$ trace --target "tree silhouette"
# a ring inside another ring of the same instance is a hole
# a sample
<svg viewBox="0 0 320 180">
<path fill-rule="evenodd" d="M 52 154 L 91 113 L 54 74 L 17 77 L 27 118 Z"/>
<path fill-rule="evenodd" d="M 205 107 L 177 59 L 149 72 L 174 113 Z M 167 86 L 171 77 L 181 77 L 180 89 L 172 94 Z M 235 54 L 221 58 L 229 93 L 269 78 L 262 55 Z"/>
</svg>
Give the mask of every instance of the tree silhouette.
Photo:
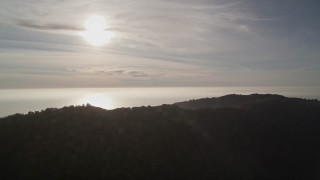
<svg viewBox="0 0 320 180">
<path fill-rule="evenodd" d="M 278 178 L 293 179 L 318 179 L 320 152 L 320 105 L 319 101 L 288 98 L 276 95 L 260 95 L 256 94 L 248 96 L 232 95 L 219 98 L 209 98 L 170 105 L 151 107 L 120 108 L 113 110 L 106 110 L 88 105 L 64 107 L 60 109 L 50 108 L 37 112 L 30 112 L 24 115 L 16 114 L 0 119 L 0 179 L 40 179 L 103 178 L 131 179 L 136 178 L 183 179 L 206 179 L 210 178 L 225 179 L 274 179 Z"/>
</svg>

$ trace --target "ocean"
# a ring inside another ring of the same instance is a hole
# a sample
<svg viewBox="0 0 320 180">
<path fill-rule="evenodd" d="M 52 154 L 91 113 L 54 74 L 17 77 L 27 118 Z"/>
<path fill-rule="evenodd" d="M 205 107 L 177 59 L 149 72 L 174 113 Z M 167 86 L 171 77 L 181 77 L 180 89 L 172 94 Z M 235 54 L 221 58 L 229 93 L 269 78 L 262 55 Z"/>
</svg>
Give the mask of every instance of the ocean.
<svg viewBox="0 0 320 180">
<path fill-rule="evenodd" d="M 123 107 L 146 106 L 152 106 L 164 104 L 167 104 L 194 99 L 209 97 L 217 97 L 229 94 L 246 94 L 259 93 L 278 94 L 290 97 L 295 97 L 320 100 L 320 87 L 169 87 L 159 87 L 155 88 L 70 88 L 64 89 L 60 88 L 54 89 L 0 89 L 0 118 L 11 114 L 20 113 L 26 113 L 30 111 L 39 111 L 48 108 L 60 108 L 66 106 L 88 104 L 106 109 L 113 109 Z"/>
</svg>

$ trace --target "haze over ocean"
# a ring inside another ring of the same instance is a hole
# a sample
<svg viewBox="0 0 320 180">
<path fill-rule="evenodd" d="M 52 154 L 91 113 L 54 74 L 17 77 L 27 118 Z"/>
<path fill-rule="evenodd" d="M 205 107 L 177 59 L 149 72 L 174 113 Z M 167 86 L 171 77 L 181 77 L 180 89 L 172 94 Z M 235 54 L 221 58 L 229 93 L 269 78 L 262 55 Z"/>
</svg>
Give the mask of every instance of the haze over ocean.
<svg viewBox="0 0 320 180">
<path fill-rule="evenodd" d="M 278 94 L 290 97 L 296 97 L 312 99 L 320 99 L 320 87 L 239 87 L 160 87 L 158 88 L 91 88 L 37 89 L 0 89 L 0 117 L 16 113 L 26 113 L 29 111 L 39 111 L 51 107 L 59 108 L 60 107 L 74 105 L 80 105 L 88 103 L 94 106 L 101 107 L 107 109 L 111 109 L 123 107 L 146 106 L 150 105 L 152 106 L 164 104 L 170 104 L 175 102 L 207 97 L 217 97 L 232 93 L 241 94 L 263 93 Z"/>
</svg>

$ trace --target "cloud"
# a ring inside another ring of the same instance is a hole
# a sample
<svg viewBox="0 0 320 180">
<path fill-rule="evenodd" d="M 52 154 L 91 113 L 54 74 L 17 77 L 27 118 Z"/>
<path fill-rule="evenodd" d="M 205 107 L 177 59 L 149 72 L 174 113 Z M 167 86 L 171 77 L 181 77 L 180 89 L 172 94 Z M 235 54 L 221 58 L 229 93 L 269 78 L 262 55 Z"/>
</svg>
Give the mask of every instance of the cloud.
<svg viewBox="0 0 320 180">
<path fill-rule="evenodd" d="M 16 25 L 28 28 L 39 30 L 55 30 L 72 31 L 82 31 L 85 29 L 77 26 L 76 26 L 64 24 L 44 24 L 33 21 L 20 19 L 17 19 L 15 22 Z"/>
<path fill-rule="evenodd" d="M 51 70 L 53 64 L 58 64 L 61 69 L 68 71 L 66 77 L 71 74 L 77 77 L 83 76 L 88 77 L 88 81 L 107 82 L 113 81 L 124 82 L 136 82 L 150 79 L 156 84 L 161 78 L 161 83 L 171 82 L 173 85 L 212 82 L 219 82 L 223 85 L 243 81 L 254 82 L 254 79 L 259 79 L 259 75 L 267 76 L 282 71 L 286 72 L 297 67 L 290 66 L 296 62 L 303 67 L 312 67 L 318 63 L 319 51 L 319 32 L 318 9 L 319 1 L 311 0 L 311 4 L 296 0 L 282 2 L 274 0 L 260 2 L 253 0 L 197 0 L 139 0 L 135 1 L 129 0 L 73 0 L 68 1 L 34 0 L 0 0 L 0 61 L 12 61 L 19 51 L 23 57 L 15 62 L 17 67 L 23 61 L 32 61 L 35 57 L 26 55 L 29 51 L 46 54 L 31 65 L 35 65 L 45 61 L 49 62 L 47 68 L 39 71 L 37 65 L 25 73 L 33 72 L 44 73 Z M 94 14 L 103 15 L 115 36 L 107 46 L 99 48 L 94 48 L 88 45 L 75 31 L 83 31 L 83 23 L 87 17 Z M 5 57 L 3 52 L 12 52 L 12 57 Z M 65 54 L 48 59 L 54 53 Z M 24 72 L 25 67 L 21 67 L 19 72 Z M 72 84 L 72 78 L 69 79 L 66 83 Z"/>
<path fill-rule="evenodd" d="M 73 68 L 69 68 L 69 72 L 70 71 L 74 73 L 81 74 L 105 76 L 111 76 L 123 78 L 158 78 L 162 77 L 166 74 L 160 70 L 137 69 L 135 68 L 130 67 L 122 68 L 117 68 L 110 66 L 106 66 L 102 67 L 92 66 L 93 67 Z"/>
<path fill-rule="evenodd" d="M 146 72 L 140 71 L 130 71 L 126 73 L 134 77 L 155 77 L 153 73 L 153 75 L 145 73 Z M 159 74 L 156 76 L 159 77 Z"/>
<path fill-rule="evenodd" d="M 250 28 L 246 25 L 240 25 L 238 29 L 238 31 L 243 32 L 250 33 L 251 32 Z"/>
</svg>

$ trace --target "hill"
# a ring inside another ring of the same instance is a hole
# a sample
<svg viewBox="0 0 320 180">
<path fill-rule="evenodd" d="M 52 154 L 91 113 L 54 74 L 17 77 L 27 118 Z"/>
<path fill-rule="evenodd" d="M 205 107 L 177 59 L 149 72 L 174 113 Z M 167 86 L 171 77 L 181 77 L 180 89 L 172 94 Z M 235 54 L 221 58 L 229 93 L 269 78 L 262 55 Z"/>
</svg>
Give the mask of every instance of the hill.
<svg viewBox="0 0 320 180">
<path fill-rule="evenodd" d="M 221 96 L 223 97 L 204 98 L 195 100 L 191 100 L 183 102 L 179 102 L 174 104 L 175 105 L 182 108 L 189 109 L 213 108 L 246 108 L 244 107 L 271 103 L 297 103 L 297 102 L 301 103 L 305 102 L 309 103 L 312 101 L 307 101 L 303 99 L 295 98 L 288 98 L 280 95 L 268 94 L 257 94 L 245 95 L 229 94 L 231 95 Z M 316 99 L 312 102 L 317 103 L 318 103 Z"/>
<path fill-rule="evenodd" d="M 123 179 L 218 179 L 318 179 L 320 164 L 320 103 L 316 100 L 306 100 L 275 95 L 252 95 L 248 96 L 232 95 L 223 97 L 197 100 L 171 105 L 165 105 L 154 107 L 121 108 L 113 110 L 106 110 L 88 105 L 84 106 L 72 106 L 59 109 L 51 108 L 38 112 L 31 112 L 25 115 L 17 114 L 0 119 L 0 179 L 69 179 L 74 178 L 99 179 L 114 178 Z M 196 103 L 206 101 L 200 105 Z"/>
</svg>

